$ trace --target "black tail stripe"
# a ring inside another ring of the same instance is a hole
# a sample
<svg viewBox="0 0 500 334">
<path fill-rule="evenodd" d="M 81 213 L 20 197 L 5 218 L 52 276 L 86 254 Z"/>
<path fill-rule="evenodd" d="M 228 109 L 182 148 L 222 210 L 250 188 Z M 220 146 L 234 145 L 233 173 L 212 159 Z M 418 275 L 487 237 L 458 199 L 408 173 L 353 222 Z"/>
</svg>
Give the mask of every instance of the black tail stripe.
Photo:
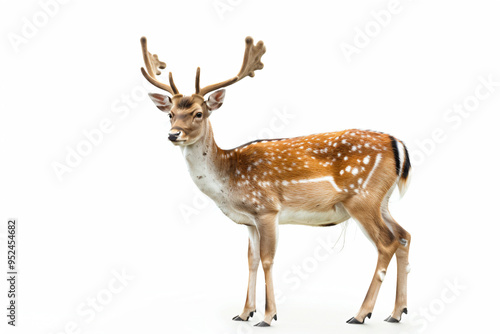
<svg viewBox="0 0 500 334">
<path fill-rule="evenodd" d="M 405 152 L 405 160 L 403 168 L 402 177 L 404 179 L 406 179 L 408 176 L 411 165 L 409 156 L 408 151 L 406 145 L 403 144 Z"/>
<path fill-rule="evenodd" d="M 391 141 L 392 148 L 395 160 L 396 170 L 396 174 L 399 175 L 400 171 L 400 167 L 401 163 L 400 160 L 398 147 L 397 142 L 395 138 L 391 136 L 389 136 Z"/>
</svg>

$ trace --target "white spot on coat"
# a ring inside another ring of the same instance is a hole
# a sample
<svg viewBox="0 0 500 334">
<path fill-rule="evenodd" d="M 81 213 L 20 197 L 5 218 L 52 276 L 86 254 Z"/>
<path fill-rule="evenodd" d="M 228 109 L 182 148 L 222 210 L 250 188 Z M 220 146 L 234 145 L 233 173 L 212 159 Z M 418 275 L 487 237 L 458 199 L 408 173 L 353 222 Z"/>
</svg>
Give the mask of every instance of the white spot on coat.
<svg viewBox="0 0 500 334">
<path fill-rule="evenodd" d="M 381 282 L 383 282 L 385 278 L 386 274 L 386 271 L 384 270 L 379 270 L 378 273 L 379 278 Z"/>
<path fill-rule="evenodd" d="M 378 166 L 382 157 L 382 154 L 380 153 L 378 154 L 377 154 L 375 163 L 367 178 L 363 185 L 363 188 L 366 188 L 367 185 L 374 172 Z"/>
<path fill-rule="evenodd" d="M 331 176 L 328 176 L 324 177 L 312 179 L 309 179 L 299 180 L 296 182 L 301 183 L 308 183 L 321 182 L 328 181 L 334 188 L 336 190 L 340 192 L 341 190 L 337 185 L 335 182 L 334 178 Z"/>
</svg>

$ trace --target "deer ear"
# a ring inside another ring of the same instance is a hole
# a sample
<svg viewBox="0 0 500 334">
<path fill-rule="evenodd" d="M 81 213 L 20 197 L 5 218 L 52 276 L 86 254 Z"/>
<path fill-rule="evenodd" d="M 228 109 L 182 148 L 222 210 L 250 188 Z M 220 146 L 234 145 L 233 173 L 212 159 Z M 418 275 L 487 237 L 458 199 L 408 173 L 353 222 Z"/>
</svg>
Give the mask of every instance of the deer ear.
<svg viewBox="0 0 500 334">
<path fill-rule="evenodd" d="M 225 89 L 221 89 L 211 94 L 206 102 L 207 107 L 210 112 L 216 110 L 222 106 L 225 95 Z"/>
<path fill-rule="evenodd" d="M 155 93 L 149 93 L 148 95 L 155 104 L 157 108 L 164 112 L 169 112 L 171 109 L 173 105 L 170 97 L 166 95 Z"/>
</svg>

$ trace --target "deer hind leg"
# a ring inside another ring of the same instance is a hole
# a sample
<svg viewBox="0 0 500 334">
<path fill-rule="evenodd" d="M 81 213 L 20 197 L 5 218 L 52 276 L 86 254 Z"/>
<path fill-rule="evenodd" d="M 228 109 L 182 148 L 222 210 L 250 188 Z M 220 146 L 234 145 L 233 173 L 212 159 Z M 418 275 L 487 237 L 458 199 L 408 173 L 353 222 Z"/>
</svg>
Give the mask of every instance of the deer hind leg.
<svg viewBox="0 0 500 334">
<path fill-rule="evenodd" d="M 259 327 L 269 327 L 273 319 L 277 321 L 276 306 L 273 284 L 272 271 L 277 245 L 278 237 L 278 223 L 276 214 L 267 214 L 267 215 L 260 217 L 256 220 L 260 238 L 260 256 L 264 272 L 266 292 L 265 313 L 264 320 L 255 325 Z"/>
<path fill-rule="evenodd" d="M 358 223 L 367 236 L 374 244 L 378 252 L 378 258 L 375 272 L 364 300 L 361 307 L 356 316 L 348 320 L 347 323 L 354 324 L 363 324 L 366 317 L 370 318 L 375 305 L 379 290 L 387 272 L 387 268 L 394 254 L 398 248 L 399 242 L 385 223 L 380 212 L 380 206 L 372 209 L 364 207 L 358 203 L 358 205 L 352 206 L 349 210 L 349 205 L 345 205 L 350 214 Z"/>
<path fill-rule="evenodd" d="M 395 307 L 390 316 L 385 319 L 386 322 L 396 323 L 401 321 L 402 315 L 403 313 L 407 314 L 407 278 L 410 271 L 409 259 L 409 250 L 411 239 L 411 235 L 396 222 L 390 214 L 386 206 L 382 208 L 382 215 L 385 222 L 390 226 L 393 233 L 397 238 L 399 242 L 396 252 L 397 266 L 397 281 Z"/>
<path fill-rule="evenodd" d="M 246 321 L 253 316 L 256 311 L 256 289 L 257 271 L 259 266 L 260 258 L 260 247 L 259 234 L 257 228 L 253 226 L 248 226 L 249 235 L 248 254 L 249 276 L 248 282 L 247 295 L 245 305 L 243 310 L 241 314 L 234 317 L 232 320 L 239 321 Z"/>
</svg>

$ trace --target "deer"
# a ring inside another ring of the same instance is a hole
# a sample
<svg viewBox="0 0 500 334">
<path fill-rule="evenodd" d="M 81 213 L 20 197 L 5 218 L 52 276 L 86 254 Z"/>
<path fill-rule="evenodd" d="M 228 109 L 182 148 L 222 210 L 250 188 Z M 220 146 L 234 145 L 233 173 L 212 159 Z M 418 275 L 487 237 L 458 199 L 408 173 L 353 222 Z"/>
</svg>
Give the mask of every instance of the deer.
<svg viewBox="0 0 500 334">
<path fill-rule="evenodd" d="M 200 67 L 196 70 L 195 93 L 189 96 L 180 94 L 170 71 L 168 84 L 156 79 L 167 65 L 148 50 L 146 37 L 140 39 L 145 66 L 140 70 L 147 81 L 168 94 L 148 93 L 156 107 L 169 115 L 171 126 L 167 139 L 180 148 L 186 162 L 190 176 L 199 189 L 216 203 L 222 212 L 235 223 L 245 225 L 248 230 L 248 256 L 249 276 L 245 303 L 242 312 L 231 320 L 248 321 L 256 312 L 256 284 L 258 268 L 262 264 L 265 281 L 265 317 L 254 326 L 270 327 L 272 320 L 278 320 L 272 273 L 278 240 L 279 224 L 297 224 L 313 226 L 334 226 L 352 218 L 377 250 L 378 256 L 375 271 L 364 300 L 356 315 L 346 321 L 350 324 L 363 324 L 366 318 L 370 318 L 390 261 L 395 253 L 397 261 L 397 284 L 394 310 L 384 321 L 392 323 L 400 322 L 403 313 L 407 314 L 407 278 L 411 268 L 408 261 L 411 235 L 397 223 L 388 210 L 389 197 L 397 186 L 401 196 L 406 192 L 410 180 L 411 164 L 407 148 L 403 142 L 386 133 L 354 129 L 289 138 L 256 140 L 232 149 L 222 149 L 216 144 L 210 120 L 211 114 L 222 106 L 225 96 L 225 88 L 247 77 L 254 77 L 255 71 L 263 69 L 261 58 L 267 50 L 261 40 L 256 45 L 251 37 L 245 38 L 245 50 L 241 68 L 237 75 L 224 81 L 200 88 Z"/>
</svg>

